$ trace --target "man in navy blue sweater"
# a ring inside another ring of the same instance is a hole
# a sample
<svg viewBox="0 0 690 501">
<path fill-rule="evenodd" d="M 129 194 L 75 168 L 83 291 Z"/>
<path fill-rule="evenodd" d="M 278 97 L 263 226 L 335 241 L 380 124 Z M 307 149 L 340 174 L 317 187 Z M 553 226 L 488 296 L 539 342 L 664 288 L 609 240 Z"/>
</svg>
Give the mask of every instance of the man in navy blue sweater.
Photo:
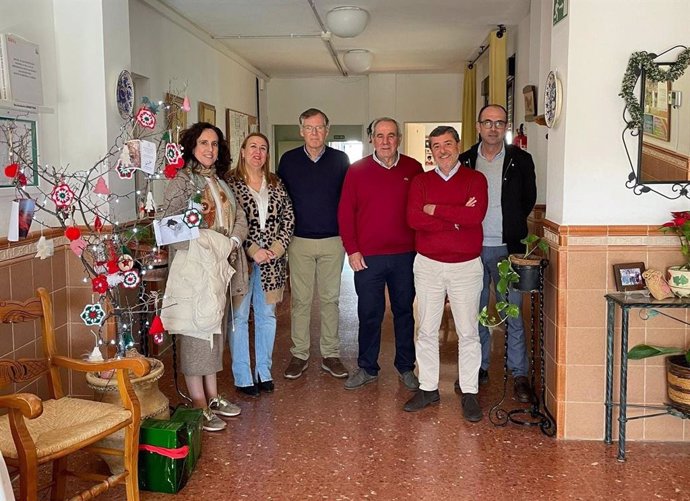
<svg viewBox="0 0 690 501">
<path fill-rule="evenodd" d="M 336 378 L 348 377 L 348 372 L 341 362 L 339 353 L 340 343 L 338 332 L 340 283 L 345 251 L 339 234 L 337 213 L 343 181 L 349 165 L 349 158 L 345 153 L 334 149 L 324 144 L 329 130 L 329 121 L 324 112 L 311 107 L 299 116 L 300 132 L 306 144 L 282 154 L 277 172 L 283 181 L 291 198 L 295 215 L 295 232 L 288 250 L 291 292 L 291 318 L 292 358 L 284 373 L 287 379 L 298 379 L 307 368 L 310 351 L 310 320 L 315 278 L 317 285 L 320 304 L 320 350 L 322 357 L 321 367 Z"/>
</svg>

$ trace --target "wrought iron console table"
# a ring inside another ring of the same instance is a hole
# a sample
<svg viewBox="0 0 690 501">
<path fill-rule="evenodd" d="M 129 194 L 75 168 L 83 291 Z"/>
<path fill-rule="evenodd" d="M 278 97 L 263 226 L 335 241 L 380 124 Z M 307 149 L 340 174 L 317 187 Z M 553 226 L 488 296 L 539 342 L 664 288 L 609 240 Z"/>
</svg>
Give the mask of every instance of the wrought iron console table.
<svg viewBox="0 0 690 501">
<path fill-rule="evenodd" d="M 669 414 L 686 419 L 690 417 L 668 405 L 639 405 L 627 404 L 628 335 L 630 309 L 685 309 L 690 308 L 690 298 L 674 298 L 662 300 L 656 300 L 646 296 L 639 292 L 620 292 L 605 295 L 607 303 L 607 336 L 606 359 L 606 389 L 605 412 L 605 436 L 604 440 L 606 444 L 612 444 L 613 406 L 619 406 L 619 438 L 617 459 L 621 462 L 625 461 L 626 426 L 628 421 L 633 420 Z M 621 310 L 621 323 L 620 327 L 621 339 L 620 392 L 618 403 L 613 402 L 613 369 L 615 310 L 617 305 Z M 627 417 L 627 407 L 660 410 L 658 413 L 631 417 Z M 663 315 L 675 320 L 682 321 L 669 315 Z"/>
</svg>

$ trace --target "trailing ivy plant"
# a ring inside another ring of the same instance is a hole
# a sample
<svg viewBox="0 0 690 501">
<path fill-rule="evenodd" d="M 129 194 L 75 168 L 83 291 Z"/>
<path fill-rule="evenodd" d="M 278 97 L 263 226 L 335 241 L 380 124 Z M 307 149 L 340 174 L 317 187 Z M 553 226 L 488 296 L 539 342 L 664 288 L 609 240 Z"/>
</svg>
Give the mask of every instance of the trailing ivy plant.
<svg viewBox="0 0 690 501">
<path fill-rule="evenodd" d="M 625 101 L 630 118 L 627 122 L 626 129 L 641 129 L 643 109 L 641 104 L 634 94 L 634 88 L 642 70 L 644 70 L 646 79 L 656 82 L 675 81 L 682 75 L 690 63 L 690 48 L 685 48 L 678 56 L 676 62 L 669 65 L 668 70 L 653 62 L 659 55 L 644 51 L 634 52 L 630 57 L 623 79 L 620 95 Z"/>
<path fill-rule="evenodd" d="M 508 289 L 519 282 L 520 278 L 519 274 L 515 271 L 509 257 L 498 262 L 497 266 L 499 275 L 499 279 L 496 285 L 496 289 L 500 298 L 498 296 L 495 306 L 499 319 L 489 315 L 487 306 L 483 307 L 478 317 L 479 323 L 487 327 L 492 328 L 497 326 L 504 322 L 509 318 L 517 318 L 520 312 L 518 306 L 508 301 Z M 518 257 L 525 259 L 529 259 L 537 249 L 541 250 L 544 255 L 548 252 L 549 247 L 546 241 L 534 234 L 530 234 L 520 241 L 525 245 L 525 254 Z"/>
</svg>

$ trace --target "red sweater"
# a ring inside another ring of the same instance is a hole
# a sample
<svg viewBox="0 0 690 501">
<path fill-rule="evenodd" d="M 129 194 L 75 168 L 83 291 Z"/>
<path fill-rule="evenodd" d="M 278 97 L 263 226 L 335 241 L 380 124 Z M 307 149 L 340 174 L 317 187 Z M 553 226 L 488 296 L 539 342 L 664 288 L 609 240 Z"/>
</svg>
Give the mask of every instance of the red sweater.
<svg viewBox="0 0 690 501">
<path fill-rule="evenodd" d="M 483 242 L 482 222 L 487 211 L 488 197 L 486 178 L 480 172 L 461 166 L 456 174 L 448 181 L 443 180 L 435 171 L 430 171 L 416 177 L 412 183 L 407 209 L 407 219 L 410 226 L 416 230 L 416 252 L 434 260 L 447 263 L 465 262 L 480 256 Z M 436 204 L 434 216 L 424 213 L 423 208 L 425 204 Z M 465 207 L 466 202 L 473 196 L 476 200 L 475 207 Z"/>
<path fill-rule="evenodd" d="M 387 255 L 414 251 L 414 231 L 407 225 L 405 214 L 409 189 L 412 179 L 423 171 L 420 162 L 401 154 L 397 166 L 387 169 L 375 162 L 371 155 L 364 158 L 351 165 L 346 175 L 338 209 L 338 220 L 340 232 L 346 252 L 350 255 L 360 251 L 364 256 L 373 255 Z"/>
</svg>

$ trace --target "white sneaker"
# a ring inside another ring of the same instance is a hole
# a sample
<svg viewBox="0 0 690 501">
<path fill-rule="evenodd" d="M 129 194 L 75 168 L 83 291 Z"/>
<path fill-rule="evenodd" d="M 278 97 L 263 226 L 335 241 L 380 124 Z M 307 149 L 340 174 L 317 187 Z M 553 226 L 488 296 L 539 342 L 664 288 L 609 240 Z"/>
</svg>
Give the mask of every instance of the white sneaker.
<svg viewBox="0 0 690 501">
<path fill-rule="evenodd" d="M 226 423 L 215 415 L 210 409 L 203 409 L 203 430 L 212 432 L 216 431 L 221 431 L 227 427 Z"/>
<path fill-rule="evenodd" d="M 220 395 L 209 400 L 209 408 L 214 414 L 227 417 L 233 417 L 239 415 L 241 412 L 241 408 L 227 400 Z"/>
</svg>

